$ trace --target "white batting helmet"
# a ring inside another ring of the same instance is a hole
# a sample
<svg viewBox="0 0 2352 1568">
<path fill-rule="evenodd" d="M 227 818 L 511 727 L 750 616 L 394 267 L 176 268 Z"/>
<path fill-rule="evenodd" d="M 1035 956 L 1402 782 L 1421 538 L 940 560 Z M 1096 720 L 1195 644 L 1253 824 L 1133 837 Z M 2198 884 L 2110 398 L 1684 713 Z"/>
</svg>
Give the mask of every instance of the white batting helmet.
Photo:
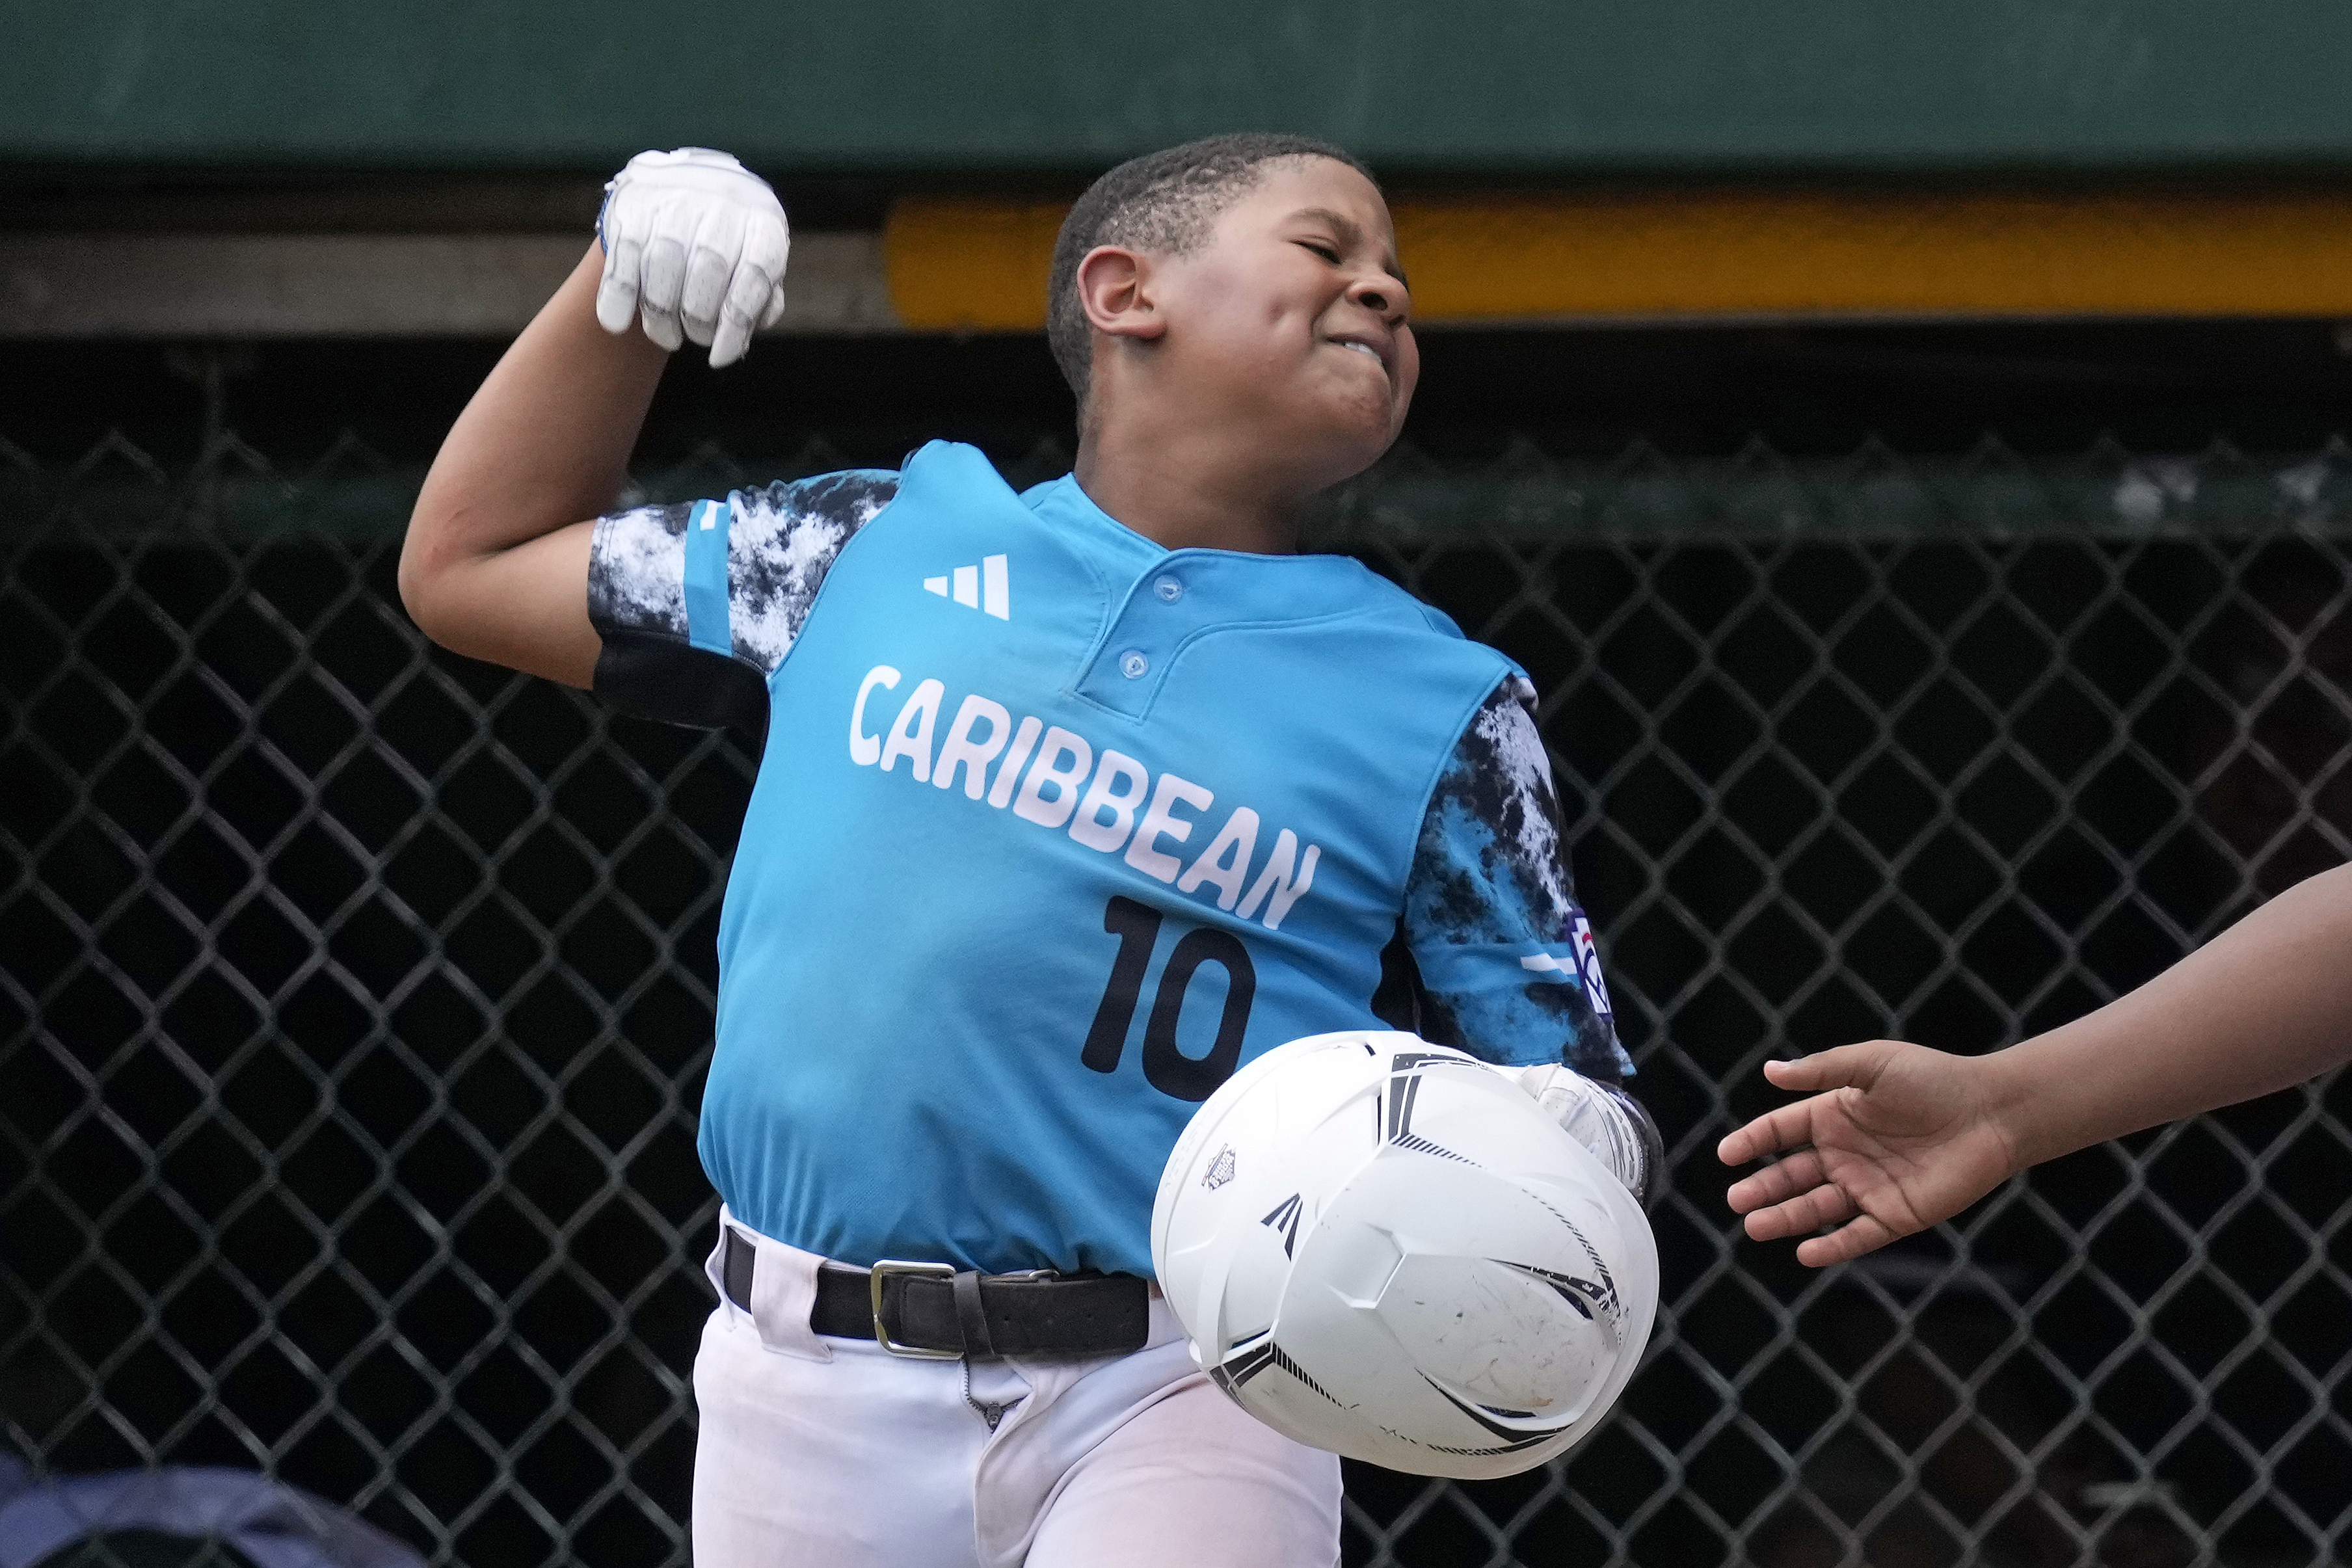
<svg viewBox="0 0 2352 1568">
<path fill-rule="evenodd" d="M 1155 1271 L 1202 1366 L 1251 1414 L 1300 1442 L 1407 1472 L 1477 1479 L 1521 1471 L 1566 1450 L 1596 1426 L 1631 1378 L 1648 1338 L 1659 1287 L 1654 1241 L 1634 1196 L 1512 1082 L 1469 1055 L 1395 1032 L 1351 1031 L 1293 1040 L 1252 1061 L 1205 1101 L 1174 1149 L 1157 1193 L 1150 1234 Z"/>
</svg>

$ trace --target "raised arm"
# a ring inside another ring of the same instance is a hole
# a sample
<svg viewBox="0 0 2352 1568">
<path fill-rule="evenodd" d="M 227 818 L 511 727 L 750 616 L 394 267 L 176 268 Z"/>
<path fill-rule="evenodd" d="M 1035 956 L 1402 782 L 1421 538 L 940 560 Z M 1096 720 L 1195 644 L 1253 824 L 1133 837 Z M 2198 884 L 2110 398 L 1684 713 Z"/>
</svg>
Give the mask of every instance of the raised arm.
<svg viewBox="0 0 2352 1568">
<path fill-rule="evenodd" d="M 589 685 L 601 643 L 587 615 L 586 580 L 592 517 L 611 507 L 625 479 L 627 460 L 668 353 L 642 334 L 610 335 L 597 325 L 594 305 L 603 263 L 602 246 L 594 246 L 494 368 L 446 438 L 419 495 L 399 564 L 403 602 L 425 635 L 456 652 L 583 687 Z"/>
<path fill-rule="evenodd" d="M 1734 1166 L 1786 1150 L 1790 1156 L 1733 1185 L 1727 1198 L 1752 1238 L 1768 1240 L 1837 1227 L 1799 1243 L 1798 1260 L 1813 1267 L 1848 1260 L 1949 1218 L 2030 1165 L 2158 1124 L 2271 1092 L 2352 1059 L 2352 865 L 2317 875 L 2281 894 L 2156 978 L 2084 1018 L 1990 1056 L 1957 1057 L 1903 1041 L 1874 1040 L 1764 1067 L 1775 1086 L 1815 1093 L 1757 1119 L 1721 1141 L 1718 1157 Z"/>
<path fill-rule="evenodd" d="M 767 186 L 723 154 L 687 150 L 640 155 L 614 183 L 597 243 L 490 372 L 446 437 L 420 493 L 399 565 L 402 601 L 429 638 L 457 652 L 582 687 L 590 685 L 602 644 L 588 618 L 586 587 L 593 518 L 612 507 L 668 351 L 687 340 L 712 345 L 714 365 L 740 356 L 751 329 L 778 315 L 787 242 L 782 211 Z"/>
</svg>

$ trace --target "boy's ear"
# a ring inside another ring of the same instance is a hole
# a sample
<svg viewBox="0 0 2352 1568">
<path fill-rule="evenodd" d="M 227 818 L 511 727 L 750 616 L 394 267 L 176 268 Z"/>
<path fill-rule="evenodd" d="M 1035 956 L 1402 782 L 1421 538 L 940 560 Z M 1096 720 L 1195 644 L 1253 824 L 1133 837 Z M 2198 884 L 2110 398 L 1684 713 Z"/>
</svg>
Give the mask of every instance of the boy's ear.
<svg viewBox="0 0 2352 1568">
<path fill-rule="evenodd" d="M 1076 294 L 1093 328 L 1112 336 L 1148 340 L 1161 336 L 1167 327 L 1154 298 L 1150 258 L 1135 251 L 1117 246 L 1100 246 L 1089 252 L 1079 263 L 1076 278 Z"/>
</svg>

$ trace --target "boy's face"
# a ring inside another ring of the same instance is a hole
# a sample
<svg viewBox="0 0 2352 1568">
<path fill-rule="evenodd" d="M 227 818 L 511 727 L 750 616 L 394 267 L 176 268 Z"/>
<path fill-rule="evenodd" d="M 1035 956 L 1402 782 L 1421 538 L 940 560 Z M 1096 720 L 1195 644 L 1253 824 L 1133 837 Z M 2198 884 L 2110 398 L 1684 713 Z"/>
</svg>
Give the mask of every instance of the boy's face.
<svg viewBox="0 0 2352 1568">
<path fill-rule="evenodd" d="M 1160 350 L 1193 406 L 1234 423 L 1309 489 L 1338 483 L 1367 468 L 1393 442 L 1403 423 L 1418 375 L 1418 350 L 1408 323 L 1410 299 L 1397 262 L 1390 214 L 1379 192 L 1357 171 L 1327 158 L 1286 158 L 1261 165 L 1257 184 L 1218 217 L 1207 240 L 1189 254 L 1160 260 L 1158 290 L 1167 329 Z"/>
</svg>

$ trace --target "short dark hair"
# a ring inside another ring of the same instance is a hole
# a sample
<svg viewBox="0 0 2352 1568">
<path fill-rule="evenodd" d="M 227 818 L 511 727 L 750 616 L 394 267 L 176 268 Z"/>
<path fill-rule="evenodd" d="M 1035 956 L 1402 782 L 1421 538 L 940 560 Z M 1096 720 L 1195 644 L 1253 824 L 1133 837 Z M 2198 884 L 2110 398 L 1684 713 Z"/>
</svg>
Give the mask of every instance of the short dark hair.
<svg viewBox="0 0 2352 1568">
<path fill-rule="evenodd" d="M 1246 131 L 1208 137 L 1130 160 L 1101 175 L 1076 203 L 1058 233 L 1050 276 L 1047 324 L 1048 345 L 1084 412 L 1090 383 L 1092 333 L 1075 286 L 1078 265 L 1097 246 L 1112 245 L 1181 255 L 1201 245 L 1218 216 L 1256 183 L 1261 164 L 1286 158 L 1323 158 L 1343 163 L 1372 181 L 1370 169 L 1335 145 L 1302 136 Z"/>
</svg>

